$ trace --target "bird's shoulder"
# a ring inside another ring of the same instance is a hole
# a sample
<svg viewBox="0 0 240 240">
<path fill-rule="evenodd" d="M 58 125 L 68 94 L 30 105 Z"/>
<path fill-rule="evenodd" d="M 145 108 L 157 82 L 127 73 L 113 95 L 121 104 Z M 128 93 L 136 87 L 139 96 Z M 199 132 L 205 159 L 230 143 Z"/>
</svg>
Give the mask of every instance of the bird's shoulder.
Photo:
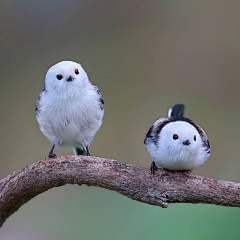
<svg viewBox="0 0 240 240">
<path fill-rule="evenodd" d="M 103 110 L 104 105 L 104 101 L 101 93 L 96 85 L 89 79 L 89 82 L 91 86 L 93 91 L 97 94 L 98 100 L 99 101 L 101 110 Z"/>
<path fill-rule="evenodd" d="M 42 90 L 39 95 L 39 98 L 37 99 L 36 106 L 35 110 L 37 115 L 40 113 L 41 103 L 41 101 L 43 97 L 47 92 L 45 85 L 44 86 Z"/>
<path fill-rule="evenodd" d="M 209 140 L 206 133 L 205 132 L 201 127 L 192 121 L 191 120 L 191 124 L 195 127 L 199 134 L 202 140 L 203 146 L 204 147 L 205 147 L 207 152 L 210 153 L 211 148 Z"/>
<path fill-rule="evenodd" d="M 160 132 L 163 127 L 164 126 L 165 126 L 169 119 L 170 118 L 161 118 L 159 119 L 155 122 L 154 123 L 149 129 L 144 140 L 144 144 L 146 145 L 150 142 L 156 143 L 159 137 L 160 136 L 158 136 Z"/>
</svg>

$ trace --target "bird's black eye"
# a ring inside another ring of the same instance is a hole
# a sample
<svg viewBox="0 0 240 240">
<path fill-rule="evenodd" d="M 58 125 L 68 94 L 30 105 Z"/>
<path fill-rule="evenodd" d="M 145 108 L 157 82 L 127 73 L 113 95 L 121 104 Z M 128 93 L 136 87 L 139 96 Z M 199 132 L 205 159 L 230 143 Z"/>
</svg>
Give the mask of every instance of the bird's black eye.
<svg viewBox="0 0 240 240">
<path fill-rule="evenodd" d="M 77 69 L 75 69 L 75 74 L 79 75 L 77 74 L 79 74 L 79 70 Z"/>
<path fill-rule="evenodd" d="M 176 134 L 174 134 L 173 137 L 174 140 L 176 140 L 180 137 Z"/>
<path fill-rule="evenodd" d="M 58 74 L 57 77 L 58 80 L 61 80 L 63 78 L 62 74 Z"/>
<path fill-rule="evenodd" d="M 194 135 L 194 141 L 196 141 L 196 135 Z"/>
</svg>

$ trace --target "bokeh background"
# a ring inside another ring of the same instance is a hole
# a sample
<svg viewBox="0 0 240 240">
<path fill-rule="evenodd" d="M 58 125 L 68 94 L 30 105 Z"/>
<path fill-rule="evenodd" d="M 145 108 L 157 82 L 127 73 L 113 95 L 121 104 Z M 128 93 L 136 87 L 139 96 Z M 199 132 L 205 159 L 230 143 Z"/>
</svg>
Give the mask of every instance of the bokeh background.
<svg viewBox="0 0 240 240">
<path fill-rule="evenodd" d="M 39 94 L 43 87 L 45 73 L 50 66 L 62 60 L 73 60 L 81 63 L 88 73 L 91 80 L 101 89 L 105 103 L 105 113 L 104 122 L 91 147 L 92 155 L 112 158 L 126 162 L 150 167 L 151 160 L 143 144 L 143 139 L 151 124 L 160 117 L 167 115 L 167 109 L 177 103 L 184 103 L 186 107 L 186 116 L 194 120 L 207 132 L 212 148 L 212 154 L 209 160 L 194 173 L 218 179 L 233 181 L 240 181 L 240 97 L 239 93 L 240 83 L 240 2 L 236 0 L 227 1 L 223 0 L 198 1 L 194 0 L 130 0 L 81 0 L 23 1 L 3 0 L 0 3 L 0 87 L 0 134 L 1 138 L 0 151 L 0 179 L 17 170 L 46 157 L 51 147 L 47 139 L 41 134 L 35 119 L 35 104 Z M 240 239 L 240 209 L 206 205 L 176 204 L 163 209 L 134 201 L 111 191 L 93 187 L 67 186 L 50 190 L 34 198 L 8 219 L 0 232 L 0 240 L 42 240 L 101 239 L 106 240 L 141 239 Z M 73 154 L 71 149 L 55 151 L 58 155 Z"/>
</svg>

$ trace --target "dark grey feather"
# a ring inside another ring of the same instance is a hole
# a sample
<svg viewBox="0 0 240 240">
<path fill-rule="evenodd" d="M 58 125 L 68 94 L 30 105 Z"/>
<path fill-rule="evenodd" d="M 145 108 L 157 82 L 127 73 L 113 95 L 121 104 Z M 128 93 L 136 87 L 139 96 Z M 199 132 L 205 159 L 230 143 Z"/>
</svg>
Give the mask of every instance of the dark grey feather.
<svg viewBox="0 0 240 240">
<path fill-rule="evenodd" d="M 169 117 L 183 117 L 184 115 L 185 106 L 182 104 L 177 104 L 173 106 L 172 109 L 171 116 Z"/>
<path fill-rule="evenodd" d="M 82 155 L 86 156 L 87 155 L 87 151 L 84 149 L 83 149 L 76 147 L 75 150 L 77 154 L 78 155 Z"/>
<path fill-rule="evenodd" d="M 102 95 L 99 91 L 98 87 L 89 79 L 89 81 L 91 84 L 92 85 L 96 88 L 97 93 L 98 93 L 99 97 L 100 107 L 102 111 L 104 106 L 104 101 L 102 97 Z"/>
<path fill-rule="evenodd" d="M 35 109 L 37 116 L 39 114 L 40 110 L 40 102 L 42 95 L 43 94 L 47 92 L 45 85 L 44 83 L 44 88 L 42 90 L 36 103 L 36 108 Z"/>
</svg>

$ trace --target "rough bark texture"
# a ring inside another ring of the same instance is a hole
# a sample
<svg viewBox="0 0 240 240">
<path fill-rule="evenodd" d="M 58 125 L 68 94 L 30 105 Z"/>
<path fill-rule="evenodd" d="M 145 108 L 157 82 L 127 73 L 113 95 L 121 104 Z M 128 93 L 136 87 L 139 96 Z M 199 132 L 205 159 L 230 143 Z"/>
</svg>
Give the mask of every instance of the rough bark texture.
<svg viewBox="0 0 240 240">
<path fill-rule="evenodd" d="M 155 175 L 151 175 L 148 168 L 125 163 L 113 160 L 95 157 L 77 156 L 64 156 L 51 159 L 46 159 L 30 165 L 21 170 L 16 171 L 0 181 L 0 227 L 4 223 L 7 218 L 21 207 L 25 203 L 37 195 L 51 188 L 61 186 L 67 184 L 76 184 L 80 185 L 85 184 L 89 186 L 95 186 L 113 190 L 130 198 L 138 201 L 167 208 L 168 203 L 200 203 L 213 204 L 234 207 L 240 207 L 240 183 L 228 182 L 195 175 L 190 172 L 184 171 L 170 171 L 162 169 L 158 170 Z"/>
</svg>

